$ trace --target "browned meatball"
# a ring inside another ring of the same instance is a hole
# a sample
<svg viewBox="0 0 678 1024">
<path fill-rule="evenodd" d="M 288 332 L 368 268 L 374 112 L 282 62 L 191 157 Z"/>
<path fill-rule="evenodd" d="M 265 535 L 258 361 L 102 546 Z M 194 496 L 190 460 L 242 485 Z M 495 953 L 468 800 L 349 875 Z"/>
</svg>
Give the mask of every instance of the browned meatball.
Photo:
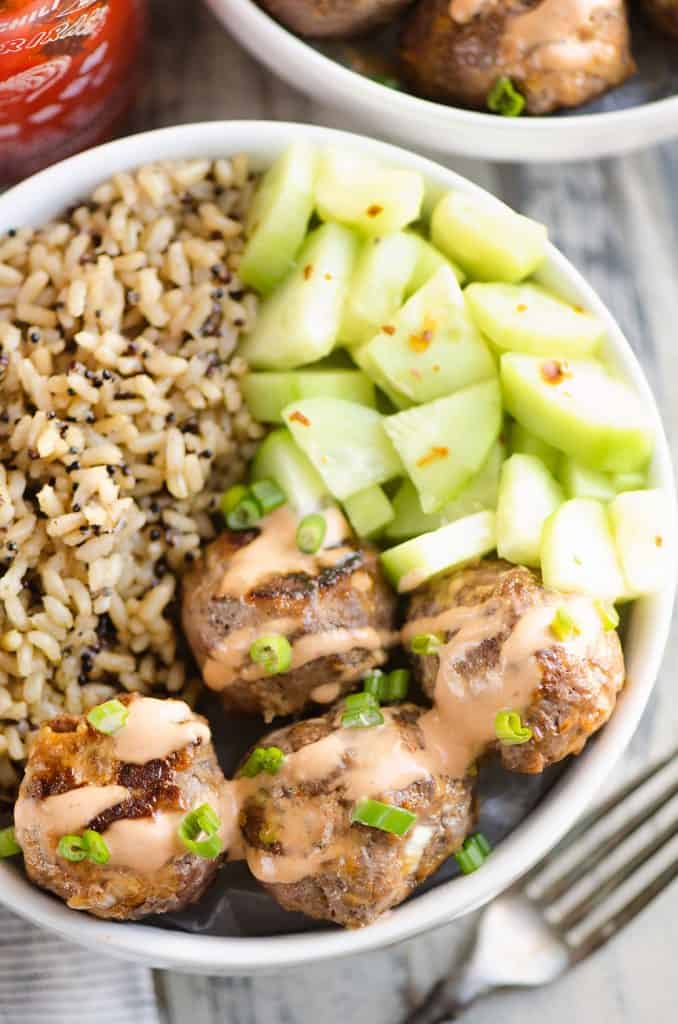
<svg viewBox="0 0 678 1024">
<path fill-rule="evenodd" d="M 206 803 L 218 813 L 224 779 L 216 759 L 207 724 L 182 701 L 149 699 L 135 695 L 120 698 L 128 711 L 127 724 L 112 736 L 96 730 L 85 717 L 63 716 L 40 728 L 32 744 L 15 811 L 16 832 L 30 880 L 60 896 L 71 907 L 106 919 L 133 920 L 148 914 L 178 910 L 198 899 L 215 875 L 221 858 L 206 859 L 188 851 L 176 832 L 186 813 Z M 82 837 L 86 829 L 100 834 L 110 857 L 107 863 L 93 863 L 89 858 L 74 862 L 62 856 L 57 846 L 64 835 Z"/>
<path fill-rule="evenodd" d="M 499 77 L 509 77 L 526 98 L 526 110 L 533 114 L 545 114 L 560 108 L 580 105 L 626 80 L 636 69 L 630 50 L 629 29 L 624 0 L 593 0 L 587 5 L 568 0 L 421 0 L 406 22 L 401 41 L 401 56 L 406 75 L 415 90 L 433 98 L 478 109 L 486 109 L 488 94 Z"/>
<path fill-rule="evenodd" d="M 261 5 L 278 20 L 293 31 L 303 36 L 319 38 L 337 38 L 353 36 L 390 20 L 413 0 L 260 0 Z"/>
<path fill-rule="evenodd" d="M 459 731 L 469 733 L 477 751 L 497 745 L 506 769 L 533 774 L 571 754 L 580 753 L 588 738 L 609 719 L 624 681 L 623 655 L 617 631 L 606 630 L 595 602 L 585 596 L 561 595 L 545 589 L 534 571 L 499 561 L 486 561 L 429 584 L 412 597 L 403 636 L 408 645 L 417 634 L 438 634 L 443 642 L 437 653 L 414 658 L 422 687 L 435 701 L 442 714 L 456 721 Z M 519 712 L 523 724 L 533 731 L 531 740 L 517 745 L 495 744 L 495 716 L 500 710 Z M 574 624 L 571 635 L 559 640 L 551 626 L 556 613 L 567 612 Z"/>
<path fill-rule="evenodd" d="M 341 728 L 342 705 L 319 718 L 304 721 L 273 733 L 261 741 L 263 746 L 278 746 L 287 756 L 278 775 L 260 775 L 246 782 L 252 787 L 242 806 L 241 825 L 249 867 L 283 907 L 353 928 L 367 925 L 385 911 L 401 902 L 461 845 L 476 819 L 470 779 L 453 779 L 437 770 L 419 723 L 426 712 L 410 703 L 394 709 L 383 709 L 385 724 L 370 728 Z M 416 821 L 402 837 L 350 820 L 357 801 L 365 796 L 416 813 Z"/>
<path fill-rule="evenodd" d="M 399 639 L 393 631 L 396 603 L 391 590 L 381 574 L 375 549 L 357 542 L 337 510 L 326 510 L 328 525 L 325 546 L 314 555 L 301 554 L 296 545 L 297 518 L 284 506 L 265 519 L 259 529 L 236 532 L 227 531 L 210 545 L 183 583 L 183 627 L 208 687 L 221 691 L 226 709 L 262 713 L 266 720 L 301 710 L 310 702 L 329 704 L 351 689 L 366 671 L 385 662 L 388 646 Z M 259 637 L 273 634 L 284 636 L 292 647 L 291 670 L 272 675 L 249 657 L 252 644 Z"/>
<path fill-rule="evenodd" d="M 642 5 L 644 9 L 659 29 L 678 39 L 678 0 L 642 0 Z"/>
</svg>

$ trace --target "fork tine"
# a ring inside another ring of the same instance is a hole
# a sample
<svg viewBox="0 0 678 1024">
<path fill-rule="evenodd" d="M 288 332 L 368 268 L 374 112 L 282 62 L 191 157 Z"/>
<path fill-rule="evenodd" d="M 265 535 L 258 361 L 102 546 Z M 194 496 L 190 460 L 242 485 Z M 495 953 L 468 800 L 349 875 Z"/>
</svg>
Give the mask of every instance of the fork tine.
<svg viewBox="0 0 678 1024">
<path fill-rule="evenodd" d="M 640 850 L 626 863 L 614 872 L 591 893 L 585 896 L 561 918 L 554 923 L 560 932 L 568 931 L 577 925 L 632 875 L 678 834 L 678 820 L 668 826 L 657 836 Z"/>
<path fill-rule="evenodd" d="M 579 943 L 572 946 L 572 962 L 579 962 L 594 952 L 613 935 L 630 922 L 651 902 L 671 884 L 678 875 L 678 858 L 657 876 L 656 876 L 649 885 L 609 918 L 596 928 Z"/>
</svg>

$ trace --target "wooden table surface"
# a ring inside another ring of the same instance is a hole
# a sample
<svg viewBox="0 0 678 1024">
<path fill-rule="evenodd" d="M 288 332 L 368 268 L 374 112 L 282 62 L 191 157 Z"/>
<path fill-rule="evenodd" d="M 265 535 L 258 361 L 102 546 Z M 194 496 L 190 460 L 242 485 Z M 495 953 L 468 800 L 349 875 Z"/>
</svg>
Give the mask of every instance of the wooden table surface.
<svg viewBox="0 0 678 1024">
<path fill-rule="evenodd" d="M 442 160 L 549 226 L 551 236 L 591 282 L 617 316 L 642 361 L 660 401 L 671 439 L 678 444 L 678 143 L 614 161 L 540 167 L 496 166 L 468 160 Z M 467 919 L 388 951 L 261 979 L 209 979 L 169 973 L 158 974 L 158 989 L 167 1021 L 176 1024 L 355 1024 L 398 1024 L 408 989 L 423 990 L 448 967 L 473 922 Z M 138 130 L 181 122 L 226 118 L 267 118 L 305 121 L 351 129 L 351 119 L 289 89 L 242 52 L 197 0 L 155 0 L 154 41 L 146 89 L 135 110 L 132 128 Z M 467 1012 L 467 1024 L 521 1024 L 526 1018 L 556 1024 L 646 1024 L 674 1024 L 678 1019 L 678 884 L 596 957 L 547 990 L 497 995 Z M 630 770 L 670 747 L 678 730 L 677 683 L 673 671 L 678 653 L 678 630 L 674 632 L 658 690 L 620 771 Z"/>
</svg>

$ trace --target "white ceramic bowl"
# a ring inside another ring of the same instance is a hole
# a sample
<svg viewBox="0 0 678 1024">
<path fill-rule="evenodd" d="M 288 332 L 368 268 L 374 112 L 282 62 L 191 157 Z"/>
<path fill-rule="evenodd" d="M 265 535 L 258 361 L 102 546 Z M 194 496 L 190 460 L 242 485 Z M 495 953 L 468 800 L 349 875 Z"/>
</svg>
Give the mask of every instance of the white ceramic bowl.
<svg viewBox="0 0 678 1024">
<path fill-rule="evenodd" d="M 396 138 L 404 144 L 425 147 L 436 152 L 507 161 L 539 162 L 588 159 L 616 155 L 678 136 L 678 95 L 613 112 L 552 117 L 504 118 L 440 104 L 383 86 L 327 57 L 275 21 L 252 0 L 206 0 L 214 13 L 246 50 L 294 87 L 301 89 L 318 102 L 325 102 L 347 111 L 365 127 L 381 135 Z"/>
<path fill-rule="evenodd" d="M 262 938 L 224 938 L 162 930 L 141 924 L 106 923 L 71 910 L 52 897 L 31 886 L 13 863 L 0 861 L 0 901 L 18 913 L 77 942 L 147 964 L 215 974 L 273 972 L 287 966 L 322 961 L 391 944 L 456 918 L 492 899 L 545 853 L 573 824 L 603 782 L 633 734 L 656 679 L 671 620 L 674 586 L 664 593 L 636 603 L 632 612 L 626 647 L 629 682 L 611 721 L 581 756 L 573 762 L 539 806 L 496 850 L 480 872 L 446 882 L 406 903 L 366 929 L 351 932 L 336 930 Z M 411 153 L 358 136 L 310 126 L 283 123 L 234 121 L 185 125 L 129 137 L 83 153 L 38 174 L 0 197 L 0 232 L 16 225 L 41 223 L 85 195 L 110 174 L 151 160 L 202 156 L 219 157 L 243 151 L 251 155 L 255 166 L 264 167 L 295 138 L 304 137 L 317 144 L 331 144 L 368 153 L 391 165 L 416 169 L 426 177 L 432 194 L 450 188 L 487 196 L 481 189 L 448 170 Z M 564 256 L 550 246 L 542 279 L 566 297 L 594 311 L 608 326 L 608 354 L 639 394 L 655 421 L 657 438 L 651 479 L 675 500 L 670 456 L 655 404 L 639 364 L 611 314 Z M 675 530 L 666 554 L 675 566 Z"/>
</svg>

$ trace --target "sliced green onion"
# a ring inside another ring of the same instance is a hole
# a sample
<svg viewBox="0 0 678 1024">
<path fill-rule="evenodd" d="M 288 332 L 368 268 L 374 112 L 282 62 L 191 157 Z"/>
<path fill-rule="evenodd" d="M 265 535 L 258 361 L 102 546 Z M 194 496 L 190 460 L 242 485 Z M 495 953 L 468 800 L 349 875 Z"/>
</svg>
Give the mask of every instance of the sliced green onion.
<svg viewBox="0 0 678 1024">
<path fill-rule="evenodd" d="M 410 677 L 410 672 L 406 669 L 396 669 L 389 673 L 386 678 L 385 695 L 384 700 L 388 702 L 396 701 L 404 699 L 408 692 Z"/>
<path fill-rule="evenodd" d="M 594 604 L 601 620 L 605 631 L 611 631 L 618 627 L 620 619 L 617 609 L 611 604 L 599 600 L 595 600 Z"/>
<path fill-rule="evenodd" d="M 273 511 L 285 503 L 287 499 L 285 494 L 274 480 L 267 479 L 263 479 L 251 484 L 249 491 L 250 495 L 257 501 L 265 515 Z"/>
<path fill-rule="evenodd" d="M 525 105 L 525 97 L 516 88 L 508 76 L 501 76 L 495 82 L 487 96 L 487 107 L 493 113 L 508 117 L 517 117 L 523 112 Z"/>
<path fill-rule="evenodd" d="M 263 772 L 272 775 L 276 775 L 282 766 L 285 758 L 284 752 L 276 746 L 266 747 L 257 747 L 250 755 L 240 770 L 241 775 L 247 777 L 254 777 Z"/>
<path fill-rule="evenodd" d="M 262 517 L 262 509 L 257 500 L 252 496 L 248 492 L 229 512 L 226 517 L 226 521 L 229 528 L 236 531 L 249 529 L 256 525 Z"/>
<path fill-rule="evenodd" d="M 489 842 L 482 834 L 478 832 L 466 839 L 462 845 L 461 849 L 454 854 L 463 874 L 467 875 L 477 870 L 485 861 L 491 852 L 492 848 Z"/>
<path fill-rule="evenodd" d="M 565 641 L 579 635 L 581 631 L 574 619 L 565 608 L 558 608 L 551 623 L 551 629 L 555 636 L 561 641 Z"/>
<path fill-rule="evenodd" d="M 365 728 L 383 724 L 384 719 L 379 707 L 378 700 L 370 692 L 362 692 L 348 696 L 345 700 L 345 711 L 342 716 L 341 723 L 344 728 Z"/>
<path fill-rule="evenodd" d="M 120 700 L 113 699 L 91 709 L 87 716 L 87 720 L 94 729 L 106 735 L 113 735 L 118 732 L 126 725 L 129 714 L 129 710 Z"/>
<path fill-rule="evenodd" d="M 354 807 L 351 814 L 351 823 L 359 823 L 371 827 L 399 836 L 405 835 L 410 829 L 416 820 L 416 814 L 397 806 L 391 805 L 372 799 L 365 799 L 358 802 Z"/>
<path fill-rule="evenodd" d="M 429 655 L 437 653 L 442 643 L 442 638 L 439 634 L 429 633 L 419 634 L 413 637 L 411 643 L 411 649 L 414 654 L 421 655 Z"/>
<path fill-rule="evenodd" d="M 363 678 L 363 684 L 364 692 L 371 695 L 378 703 L 383 699 L 384 683 L 384 673 L 378 669 L 374 669 Z"/>
<path fill-rule="evenodd" d="M 97 832 L 93 830 L 86 830 L 83 834 L 82 838 L 86 853 L 87 858 L 92 862 L 96 864 L 106 864 L 110 859 L 110 851 L 103 837 Z"/>
<path fill-rule="evenodd" d="M 292 648 L 286 636 L 276 634 L 260 636 L 251 646 L 249 652 L 251 660 L 262 666 L 268 675 L 280 674 L 286 672 L 290 667 L 292 659 Z"/>
<path fill-rule="evenodd" d="M 296 542 L 300 551 L 307 554 L 314 554 L 321 548 L 324 541 L 327 529 L 327 523 L 325 517 L 320 514 L 311 514 L 304 517 L 299 524 L 296 533 Z"/>
<path fill-rule="evenodd" d="M 79 862 L 84 860 L 87 856 L 87 851 L 83 837 L 75 835 L 64 835 L 59 841 L 57 848 L 57 852 L 59 856 L 71 862 Z"/>
<path fill-rule="evenodd" d="M 9 826 L 0 830 L 0 859 L 8 858 L 21 853 L 21 848 L 16 840 L 15 830 L 13 826 Z"/>
<path fill-rule="evenodd" d="M 205 803 L 188 813 L 183 819 L 178 828 L 179 839 L 188 850 L 201 858 L 210 860 L 214 859 L 222 852 L 223 844 L 218 832 L 221 825 L 220 819 L 214 810 L 209 804 Z"/>
<path fill-rule="evenodd" d="M 531 729 L 523 724 L 519 713 L 511 710 L 503 710 L 496 714 L 494 726 L 497 738 L 506 746 L 519 745 L 526 743 L 531 739 L 533 734 Z"/>
<path fill-rule="evenodd" d="M 231 487 L 221 496 L 220 503 L 220 507 L 225 519 L 227 519 L 229 514 L 238 505 L 240 501 L 248 495 L 248 488 L 242 484 L 236 484 Z"/>
</svg>

